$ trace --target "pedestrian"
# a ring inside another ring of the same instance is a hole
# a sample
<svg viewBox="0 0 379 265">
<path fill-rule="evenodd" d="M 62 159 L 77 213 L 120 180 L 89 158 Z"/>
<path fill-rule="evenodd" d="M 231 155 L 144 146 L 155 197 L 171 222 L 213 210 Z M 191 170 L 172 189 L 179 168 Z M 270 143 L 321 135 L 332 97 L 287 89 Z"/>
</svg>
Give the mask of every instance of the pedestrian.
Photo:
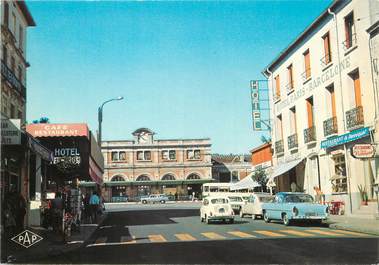
<svg viewBox="0 0 379 265">
<path fill-rule="evenodd" d="M 62 193 L 58 191 L 57 193 L 56 191 L 55 198 L 51 201 L 52 217 L 52 221 L 53 231 L 58 232 L 62 231 L 63 220 L 64 200 L 62 197 Z"/>
<path fill-rule="evenodd" d="M 179 200 L 178 199 L 178 193 L 176 191 L 174 195 L 175 197 L 175 201 Z"/>
<path fill-rule="evenodd" d="M 192 201 L 196 200 L 195 199 L 195 192 L 192 192 Z"/>
<path fill-rule="evenodd" d="M 315 197 L 315 202 L 318 203 L 323 203 L 324 199 L 324 197 L 323 193 L 319 187 L 318 186 L 314 186 L 314 190 L 316 194 Z"/>
<path fill-rule="evenodd" d="M 100 199 L 96 191 L 94 191 L 91 196 L 89 201 L 91 212 L 91 223 L 97 223 L 97 216 L 99 208 L 100 203 Z"/>
<path fill-rule="evenodd" d="M 292 182 L 290 186 L 292 192 L 296 192 L 297 188 L 297 186 L 295 182 Z"/>
<path fill-rule="evenodd" d="M 90 197 L 89 193 L 86 193 L 83 199 L 84 215 L 84 222 L 89 222 L 90 217 L 91 213 L 90 204 L 89 205 Z"/>
<path fill-rule="evenodd" d="M 15 201 L 16 211 L 15 215 L 16 219 L 16 228 L 17 232 L 19 232 L 23 231 L 24 227 L 24 218 L 26 214 L 26 201 L 22 194 L 18 192 L 18 193 L 15 194 Z"/>
</svg>

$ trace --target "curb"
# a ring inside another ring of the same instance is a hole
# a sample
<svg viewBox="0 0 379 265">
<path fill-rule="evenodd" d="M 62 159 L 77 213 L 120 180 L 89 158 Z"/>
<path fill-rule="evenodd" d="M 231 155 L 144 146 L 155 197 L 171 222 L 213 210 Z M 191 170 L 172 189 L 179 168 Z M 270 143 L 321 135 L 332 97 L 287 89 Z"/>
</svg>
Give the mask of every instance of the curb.
<svg viewBox="0 0 379 265">
<path fill-rule="evenodd" d="M 329 228 L 334 229 L 349 231 L 353 232 L 364 233 L 372 235 L 379 236 L 379 231 L 378 231 L 371 229 L 354 227 L 350 227 L 343 225 L 336 223 L 338 224 L 329 224 Z"/>
</svg>

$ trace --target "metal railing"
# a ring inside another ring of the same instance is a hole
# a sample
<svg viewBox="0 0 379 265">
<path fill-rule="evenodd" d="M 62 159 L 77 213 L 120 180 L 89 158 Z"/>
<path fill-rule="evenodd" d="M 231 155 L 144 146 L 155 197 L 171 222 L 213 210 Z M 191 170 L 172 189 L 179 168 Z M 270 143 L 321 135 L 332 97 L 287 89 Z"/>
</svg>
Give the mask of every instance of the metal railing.
<svg viewBox="0 0 379 265">
<path fill-rule="evenodd" d="M 304 143 L 310 143 L 316 141 L 316 131 L 315 126 L 311 126 L 313 127 L 310 127 L 306 129 L 304 129 Z"/>
<path fill-rule="evenodd" d="M 281 97 L 280 94 L 274 93 L 273 96 L 274 102 L 278 101 L 278 99 L 279 101 Z"/>
<path fill-rule="evenodd" d="M 280 154 L 284 152 L 284 147 L 283 140 L 278 140 L 280 141 L 276 141 L 275 144 L 275 152 L 276 154 Z"/>
<path fill-rule="evenodd" d="M 328 119 L 323 122 L 324 135 L 325 137 L 330 135 L 333 134 L 338 133 L 337 120 L 336 116 Z"/>
<path fill-rule="evenodd" d="M 291 135 L 290 135 L 287 140 L 288 142 L 288 147 L 289 149 L 293 149 L 298 147 L 298 138 L 296 133 Z"/>
<path fill-rule="evenodd" d="M 354 33 L 349 36 L 346 37 L 348 38 L 344 41 L 343 42 L 343 47 L 345 51 L 346 51 L 353 47 L 357 45 L 357 40 L 356 33 Z"/>
<path fill-rule="evenodd" d="M 331 53 L 327 53 L 329 54 L 325 54 L 320 60 L 322 65 L 322 67 L 324 67 L 331 63 L 332 61 L 332 57 Z"/>
<path fill-rule="evenodd" d="M 20 93 L 23 98 L 26 98 L 26 88 L 22 83 L 16 76 L 13 71 L 9 68 L 3 60 L 1 60 L 1 74 L 8 83 L 16 90 Z"/>
<path fill-rule="evenodd" d="M 293 91 L 294 90 L 294 86 L 293 82 L 288 83 L 286 86 L 285 85 L 287 93 L 289 93 Z"/>
<path fill-rule="evenodd" d="M 357 127 L 361 127 L 364 123 L 363 109 L 362 105 L 357 107 L 350 110 L 346 111 L 346 119 L 347 129 L 350 130 L 356 129 Z"/>
</svg>

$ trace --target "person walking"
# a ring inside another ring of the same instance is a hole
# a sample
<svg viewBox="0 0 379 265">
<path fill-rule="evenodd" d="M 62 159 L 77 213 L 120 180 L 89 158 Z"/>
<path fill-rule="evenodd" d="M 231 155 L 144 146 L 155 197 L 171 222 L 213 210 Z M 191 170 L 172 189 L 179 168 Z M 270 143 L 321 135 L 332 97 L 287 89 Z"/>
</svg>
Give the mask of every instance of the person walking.
<svg viewBox="0 0 379 265">
<path fill-rule="evenodd" d="M 89 201 L 91 212 L 91 223 L 97 223 L 97 216 L 100 203 L 100 199 L 96 191 L 94 191 L 91 196 Z"/>
<path fill-rule="evenodd" d="M 19 232 L 23 231 L 24 227 L 24 219 L 26 212 L 26 201 L 24 197 L 23 197 L 21 193 L 16 193 L 15 196 L 15 202 L 16 210 L 15 214 L 16 222 L 16 226 L 17 232 Z"/>
<path fill-rule="evenodd" d="M 55 232 L 59 232 L 62 231 L 63 219 L 64 199 L 63 201 L 62 194 L 60 191 L 56 192 L 55 197 L 51 202 L 52 218 L 52 223 L 53 229 Z"/>
<path fill-rule="evenodd" d="M 89 222 L 91 214 L 90 203 L 89 205 L 90 198 L 90 194 L 88 193 L 86 193 L 83 199 L 84 214 L 84 218 L 83 219 L 85 223 Z"/>
</svg>

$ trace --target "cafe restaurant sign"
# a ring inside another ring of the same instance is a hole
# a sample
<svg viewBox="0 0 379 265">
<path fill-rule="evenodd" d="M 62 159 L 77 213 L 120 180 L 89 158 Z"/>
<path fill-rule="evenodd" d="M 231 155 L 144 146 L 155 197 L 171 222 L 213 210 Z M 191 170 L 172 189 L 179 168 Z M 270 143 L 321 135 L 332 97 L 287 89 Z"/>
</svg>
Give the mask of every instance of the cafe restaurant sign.
<svg viewBox="0 0 379 265">
<path fill-rule="evenodd" d="M 88 138 L 89 136 L 89 131 L 87 125 L 83 123 L 84 124 L 33 124 L 27 125 L 27 131 L 32 135 L 35 137 L 62 137 L 66 136 L 69 137 L 84 136 Z"/>
<path fill-rule="evenodd" d="M 368 126 L 364 128 L 358 129 L 348 133 L 325 140 L 321 142 L 321 148 L 325 149 L 340 145 L 357 140 L 367 136 L 369 136 L 370 132 Z"/>
<path fill-rule="evenodd" d="M 1 144 L 4 145 L 20 145 L 21 143 L 20 119 L 1 119 Z"/>
</svg>

